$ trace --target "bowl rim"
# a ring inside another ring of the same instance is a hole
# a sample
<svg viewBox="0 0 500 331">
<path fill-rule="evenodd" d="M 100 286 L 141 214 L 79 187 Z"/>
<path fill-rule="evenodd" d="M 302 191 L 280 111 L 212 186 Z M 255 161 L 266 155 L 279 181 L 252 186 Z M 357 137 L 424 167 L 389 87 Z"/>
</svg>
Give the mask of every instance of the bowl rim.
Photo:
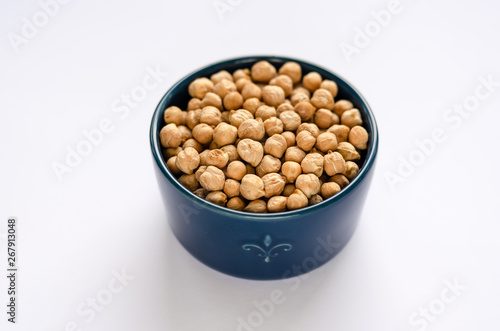
<svg viewBox="0 0 500 331">
<path fill-rule="evenodd" d="M 286 219 L 318 211 L 336 203 L 350 194 L 361 182 L 373 166 L 378 150 L 378 127 L 373 113 L 368 103 L 361 93 L 350 83 L 341 76 L 333 71 L 329 70 L 308 61 L 286 56 L 266 55 L 254 55 L 250 56 L 236 57 L 214 62 L 191 72 L 172 85 L 163 96 L 155 109 L 151 122 L 149 135 L 151 150 L 156 163 L 159 168 L 168 181 L 182 194 L 194 203 L 199 204 L 216 212 L 222 213 L 229 217 L 243 218 L 252 221 L 286 220 Z M 166 101 L 171 94 L 175 92 L 179 85 L 187 81 L 191 81 L 200 76 L 201 71 L 208 71 L 212 68 L 236 63 L 247 64 L 256 62 L 262 60 L 275 60 L 284 62 L 293 61 L 301 64 L 305 64 L 315 70 L 327 72 L 347 86 L 359 99 L 363 107 L 363 112 L 370 124 L 370 133 L 371 143 L 369 146 L 365 161 L 355 179 L 352 181 L 336 195 L 317 204 L 294 210 L 276 213 L 254 213 L 235 210 L 212 203 L 196 195 L 181 184 L 173 174 L 171 174 L 163 158 L 159 141 L 158 128 L 163 116 L 164 109 L 166 108 Z"/>
</svg>

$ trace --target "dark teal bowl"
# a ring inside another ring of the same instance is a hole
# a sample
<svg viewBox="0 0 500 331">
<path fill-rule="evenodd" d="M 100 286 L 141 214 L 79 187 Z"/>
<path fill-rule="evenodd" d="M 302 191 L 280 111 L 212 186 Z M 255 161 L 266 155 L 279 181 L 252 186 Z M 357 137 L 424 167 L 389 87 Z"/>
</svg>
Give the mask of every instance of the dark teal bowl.
<svg viewBox="0 0 500 331">
<path fill-rule="evenodd" d="M 150 140 L 157 180 L 166 208 L 170 225 L 179 242 L 197 259 L 210 267 L 227 274 L 243 278 L 264 280 L 286 278 L 303 274 L 324 264 L 336 255 L 348 242 L 356 229 L 361 211 L 372 179 L 378 146 L 378 135 L 376 121 L 368 104 L 358 91 L 345 80 L 332 72 L 312 64 L 296 59 L 273 56 L 251 56 L 232 59 L 212 64 L 186 76 L 169 89 L 156 108 L 152 120 L 150 132 Z M 366 128 L 370 136 L 369 144 L 363 164 L 357 177 L 337 195 L 318 204 L 297 210 L 271 214 L 258 214 L 236 211 L 211 203 L 197 196 L 181 185 L 174 175 L 170 173 L 162 156 L 159 138 L 159 132 L 164 124 L 163 117 L 163 110 L 173 104 L 185 109 L 189 100 L 188 87 L 191 81 L 199 77 L 207 77 L 223 69 L 231 72 L 241 68 L 250 68 L 256 61 L 267 60 L 278 68 L 287 61 L 296 61 L 302 66 L 303 74 L 313 71 L 319 72 L 323 78 L 332 80 L 337 83 L 339 91 L 336 99 L 349 99 L 360 111 Z"/>
</svg>

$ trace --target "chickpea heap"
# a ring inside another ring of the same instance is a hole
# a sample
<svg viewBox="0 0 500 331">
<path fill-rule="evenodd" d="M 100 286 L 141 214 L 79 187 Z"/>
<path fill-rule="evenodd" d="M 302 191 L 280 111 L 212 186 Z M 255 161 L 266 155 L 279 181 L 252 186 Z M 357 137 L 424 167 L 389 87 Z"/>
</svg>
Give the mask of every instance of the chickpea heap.
<svg viewBox="0 0 500 331">
<path fill-rule="evenodd" d="M 225 70 L 215 73 L 209 78 L 204 77 L 195 79 L 189 86 L 188 91 L 191 97 L 185 111 L 176 106 L 171 106 L 164 110 L 165 125 L 160 131 L 160 139 L 167 166 L 183 185 L 195 194 L 213 203 L 235 210 L 259 213 L 293 210 L 316 204 L 337 194 L 357 176 L 369 138 L 360 113 L 349 100 L 335 100 L 338 90 L 335 81 L 323 79 L 318 72 L 310 72 L 303 76 L 301 66 L 294 62 L 286 62 L 278 70 L 268 61 L 259 61 L 249 69 L 239 69 L 231 74 Z"/>
</svg>

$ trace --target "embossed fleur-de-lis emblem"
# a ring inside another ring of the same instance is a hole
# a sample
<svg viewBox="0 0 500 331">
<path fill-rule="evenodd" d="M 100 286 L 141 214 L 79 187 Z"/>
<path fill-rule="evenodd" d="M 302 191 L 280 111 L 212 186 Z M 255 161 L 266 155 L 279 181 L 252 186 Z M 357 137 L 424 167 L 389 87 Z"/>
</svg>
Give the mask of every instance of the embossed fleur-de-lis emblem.
<svg viewBox="0 0 500 331">
<path fill-rule="evenodd" d="M 280 251 L 285 252 L 292 250 L 292 245 L 288 243 L 279 243 L 271 246 L 272 240 L 270 235 L 265 235 L 263 242 L 263 246 L 256 244 L 251 243 L 243 244 L 242 248 L 247 251 L 255 251 L 259 257 L 263 257 L 266 263 L 270 262 L 271 258 L 276 257 Z"/>
</svg>

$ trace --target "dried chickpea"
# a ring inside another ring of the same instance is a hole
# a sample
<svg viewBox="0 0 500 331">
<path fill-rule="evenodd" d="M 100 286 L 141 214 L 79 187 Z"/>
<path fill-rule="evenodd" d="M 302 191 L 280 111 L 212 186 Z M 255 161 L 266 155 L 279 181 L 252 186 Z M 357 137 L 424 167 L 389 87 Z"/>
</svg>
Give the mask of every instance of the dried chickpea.
<svg viewBox="0 0 500 331">
<path fill-rule="evenodd" d="M 309 198 L 309 205 L 314 205 L 319 203 L 323 201 L 323 199 L 320 194 L 316 194 L 310 197 L 312 198 Z"/>
<path fill-rule="evenodd" d="M 236 92 L 229 92 L 224 98 L 224 105 L 225 109 L 230 110 L 239 109 L 243 104 L 243 98 L 240 93 Z"/>
<path fill-rule="evenodd" d="M 324 160 L 323 156 L 317 153 L 309 153 L 311 154 L 307 154 L 301 162 L 302 173 L 305 174 L 309 174 L 311 173 L 319 177 L 323 174 Z"/>
<path fill-rule="evenodd" d="M 194 174 L 185 174 L 181 176 L 178 178 L 179 182 L 189 190 L 191 191 L 195 191 L 199 186 L 199 182 L 196 179 Z"/>
<path fill-rule="evenodd" d="M 163 127 L 160 132 L 160 141 L 162 146 L 166 148 L 173 148 L 177 147 L 181 144 L 182 140 L 182 136 L 181 132 L 176 125 L 177 124 L 170 123 Z"/>
<path fill-rule="evenodd" d="M 231 209 L 236 210 L 243 211 L 245 207 L 245 204 L 243 200 L 239 197 L 232 197 L 234 198 L 230 198 L 225 206 Z"/>
<path fill-rule="evenodd" d="M 173 156 L 177 156 L 183 149 L 182 147 L 177 147 L 175 148 L 168 148 L 163 151 L 165 157 L 166 155 L 166 158 L 169 158 Z"/>
<path fill-rule="evenodd" d="M 296 138 L 294 133 L 290 131 L 286 131 L 280 134 L 285 138 L 285 139 L 287 143 L 287 147 L 291 147 L 295 145 Z"/>
<path fill-rule="evenodd" d="M 281 158 L 285 152 L 287 148 L 287 142 L 285 138 L 280 134 L 274 134 L 274 135 L 268 138 L 265 143 L 264 148 L 264 152 L 273 156 L 277 158 Z"/>
<path fill-rule="evenodd" d="M 237 69 L 237 70 L 233 72 L 233 80 L 236 81 L 241 78 L 245 78 L 246 77 L 250 78 L 250 70 L 247 68 L 243 69 Z"/>
<path fill-rule="evenodd" d="M 216 84 L 223 79 L 226 79 L 230 81 L 233 81 L 233 77 L 229 72 L 225 70 L 222 70 L 218 72 L 212 75 L 211 74 L 210 80 L 214 83 L 212 84 Z"/>
<path fill-rule="evenodd" d="M 335 102 L 334 108 L 334 112 L 339 116 L 341 116 L 344 112 L 353 108 L 354 107 L 352 103 L 353 102 L 351 102 L 347 100 L 337 100 L 339 101 Z"/>
<path fill-rule="evenodd" d="M 301 102 L 310 102 L 310 97 L 308 96 L 304 93 L 297 93 L 292 95 L 290 99 L 293 106 L 294 106 Z"/>
<path fill-rule="evenodd" d="M 227 165 L 229 158 L 228 154 L 220 149 L 212 149 L 214 150 L 209 150 L 209 151 L 206 156 L 205 164 L 208 166 L 214 166 L 221 169 L 225 167 Z"/>
<path fill-rule="evenodd" d="M 220 96 L 212 92 L 208 92 L 203 99 L 200 104 L 200 108 L 204 108 L 208 106 L 212 106 L 220 110 L 222 110 L 222 100 Z"/>
<path fill-rule="evenodd" d="M 194 189 L 193 193 L 201 198 L 205 199 L 206 197 L 209 193 L 209 191 L 208 191 L 203 188 L 199 188 L 195 190 Z"/>
<path fill-rule="evenodd" d="M 206 144 L 211 142 L 212 140 L 214 130 L 210 125 L 203 123 L 202 123 L 195 126 L 192 131 L 193 138 L 197 140 L 200 144 Z"/>
<path fill-rule="evenodd" d="M 283 111 L 279 116 L 279 117 L 283 124 L 285 130 L 293 131 L 297 129 L 301 123 L 301 119 L 300 115 L 293 111 Z"/>
<path fill-rule="evenodd" d="M 316 138 L 318 137 L 320 133 L 319 129 L 316 124 L 312 123 L 302 123 L 298 128 L 296 133 L 298 134 L 303 131 L 307 131 L 309 132 Z"/>
<path fill-rule="evenodd" d="M 233 144 L 237 138 L 237 128 L 229 124 L 222 122 L 216 126 L 213 132 L 213 140 L 217 146 L 221 147 L 226 145 Z"/>
<path fill-rule="evenodd" d="M 181 143 L 184 144 L 187 140 L 192 138 L 192 133 L 190 129 L 183 125 L 178 125 L 178 129 L 180 130 L 181 134 Z"/>
<path fill-rule="evenodd" d="M 230 121 L 229 122 L 229 117 L 230 111 L 228 110 L 226 110 L 221 112 L 221 116 L 222 122 L 229 123 Z"/>
<path fill-rule="evenodd" d="M 260 118 L 264 121 L 272 117 L 276 117 L 276 111 L 275 107 L 270 106 L 266 105 L 261 105 L 256 111 L 254 114 L 255 118 Z"/>
<path fill-rule="evenodd" d="M 301 163 L 304 158 L 306 154 L 303 150 L 296 146 L 293 146 L 286 149 L 284 160 L 287 161 L 293 161 L 299 163 Z"/>
<path fill-rule="evenodd" d="M 254 118 L 253 114 L 249 111 L 245 109 L 239 109 L 237 110 L 231 110 L 229 116 L 229 120 L 231 125 L 235 126 L 237 129 L 241 124 L 241 123 L 248 119 L 252 119 Z"/>
<path fill-rule="evenodd" d="M 251 82 L 251 78 L 247 76 L 248 77 L 241 78 L 236 81 L 235 82 L 235 86 L 236 84 L 237 91 L 241 92 L 246 84 L 250 82 Z"/>
<path fill-rule="evenodd" d="M 230 178 L 238 181 L 242 179 L 246 174 L 246 167 L 244 163 L 240 161 L 233 161 L 228 164 L 226 171 L 226 176 Z"/>
<path fill-rule="evenodd" d="M 264 184 L 261 178 L 256 175 L 251 174 L 247 174 L 242 178 L 240 186 L 240 193 L 245 199 L 250 200 L 256 200 L 265 195 Z"/>
<path fill-rule="evenodd" d="M 194 148 L 189 147 L 179 153 L 176 158 L 175 163 L 178 169 L 187 174 L 192 174 L 194 170 L 198 167 L 200 163 L 200 159 L 199 154 Z"/>
<path fill-rule="evenodd" d="M 279 74 L 282 75 L 286 75 L 290 77 L 292 79 L 293 83 L 299 83 L 302 77 L 302 72 L 301 67 L 298 63 L 289 61 L 284 64 L 283 64 L 279 70 Z"/>
<path fill-rule="evenodd" d="M 305 151 L 310 151 L 314 146 L 316 142 L 316 138 L 308 131 L 304 130 L 304 131 L 299 132 L 296 137 L 296 142 L 298 147 L 299 147 Z"/>
<path fill-rule="evenodd" d="M 297 85 L 292 91 L 291 96 L 302 93 L 306 95 L 309 99 L 311 96 L 311 92 L 303 86 L 301 85 Z"/>
<path fill-rule="evenodd" d="M 209 149 L 205 149 L 199 154 L 200 158 L 200 165 L 203 166 L 207 166 L 207 158 L 210 151 Z"/>
<path fill-rule="evenodd" d="M 345 175 L 341 174 L 337 174 L 333 176 L 330 179 L 331 182 L 335 182 L 336 183 L 342 188 L 346 187 L 349 183 L 349 181 L 347 177 Z"/>
<path fill-rule="evenodd" d="M 220 149 L 227 153 L 229 158 L 229 162 L 232 162 L 240 159 L 239 155 L 238 154 L 236 146 L 232 145 L 227 145 L 220 148 Z"/>
<path fill-rule="evenodd" d="M 188 127 L 189 127 L 192 131 L 194 127 L 200 123 L 200 119 L 202 111 L 202 109 L 197 109 L 188 112 L 186 122 Z"/>
<path fill-rule="evenodd" d="M 347 127 L 352 128 L 355 126 L 362 125 L 363 122 L 359 110 L 355 108 L 346 111 L 342 114 L 341 119 L 341 123 L 344 125 L 349 126 Z"/>
<path fill-rule="evenodd" d="M 200 177 L 207 168 L 207 166 L 205 165 L 200 165 L 194 174 L 195 174 L 195 177 L 198 182 L 200 181 Z"/>
<path fill-rule="evenodd" d="M 223 189 L 225 181 L 225 176 L 222 170 L 216 167 L 212 166 L 208 166 L 204 172 L 203 172 L 199 178 L 200 180 L 199 182 L 202 187 L 209 191 L 220 191 Z"/>
<path fill-rule="evenodd" d="M 245 138 L 240 141 L 237 145 L 237 150 L 240 157 L 246 162 L 255 167 L 260 163 L 264 155 L 264 151 L 261 143 L 257 141 L 251 139 Z"/>
<path fill-rule="evenodd" d="M 350 128 L 344 125 L 339 125 L 335 124 L 328 129 L 328 132 L 335 134 L 338 143 L 345 142 L 346 142 L 349 134 Z"/>
<path fill-rule="evenodd" d="M 225 206 L 227 201 L 227 195 L 220 191 L 214 191 L 209 193 L 208 193 L 206 197 L 204 198 L 208 201 L 216 204 L 221 206 Z"/>
<path fill-rule="evenodd" d="M 202 108 L 201 105 L 201 100 L 197 98 L 192 98 L 188 103 L 187 108 L 188 112 L 194 110 Z"/>
<path fill-rule="evenodd" d="M 287 161 L 282 164 L 281 169 L 282 174 L 286 177 L 286 181 L 289 183 L 293 183 L 302 172 L 302 169 L 300 164 L 296 162 L 291 161 Z"/>
<path fill-rule="evenodd" d="M 264 121 L 264 127 L 268 136 L 271 136 L 275 134 L 281 134 L 283 131 L 283 124 L 281 120 L 279 118 L 275 117 L 271 117 L 265 120 Z"/>
<path fill-rule="evenodd" d="M 315 106 L 314 106 L 309 102 L 305 101 L 301 101 L 296 104 L 294 108 L 294 111 L 298 113 L 303 121 L 307 121 L 311 119 L 313 116 L 316 110 Z"/>
<path fill-rule="evenodd" d="M 327 199 L 331 197 L 340 192 L 341 188 L 340 187 L 337 183 L 333 182 L 327 182 L 321 185 L 321 194 L 324 199 Z"/>
<path fill-rule="evenodd" d="M 330 110 L 323 108 L 321 108 L 316 111 L 314 118 L 314 121 L 317 126 L 321 129 L 327 129 L 332 125 L 334 124 L 335 118 L 334 116 L 336 116 L 337 121 L 336 125 L 338 122 L 338 116 L 330 111 Z"/>
<path fill-rule="evenodd" d="M 245 84 L 241 92 L 241 94 L 245 100 L 252 98 L 256 98 L 260 100 L 262 95 L 262 91 L 260 87 L 253 83 L 251 82 L 247 82 L 249 83 Z"/>
<path fill-rule="evenodd" d="M 268 85 L 262 89 L 262 97 L 264 102 L 269 105 L 272 106 L 276 107 L 284 102 L 285 98 L 285 92 L 280 86 Z"/>
<path fill-rule="evenodd" d="M 362 150 L 366 149 L 367 148 L 368 136 L 367 130 L 360 126 L 356 126 L 352 127 L 349 133 L 348 139 L 351 144 L 356 148 Z"/>
<path fill-rule="evenodd" d="M 188 88 L 188 91 L 191 97 L 194 97 L 199 99 L 203 99 L 206 93 L 212 91 L 214 87 L 214 85 L 212 81 L 205 77 L 195 79 L 193 82 L 192 81 Z"/>
<path fill-rule="evenodd" d="M 228 196 L 226 197 L 231 198 L 239 195 L 240 187 L 240 183 L 237 181 L 233 179 L 226 179 L 225 182 L 223 192 Z"/>
<path fill-rule="evenodd" d="M 293 89 L 293 82 L 291 78 L 289 76 L 285 75 L 279 75 L 270 80 L 269 84 L 278 86 L 282 88 L 284 92 L 286 97 L 290 95 Z"/>
<path fill-rule="evenodd" d="M 293 210 L 302 208 L 307 206 L 308 204 L 308 198 L 301 190 L 297 189 L 287 198 L 287 207 L 289 210 Z"/>
<path fill-rule="evenodd" d="M 218 149 L 218 148 L 217 144 L 213 141 L 211 141 L 209 145 L 208 149 L 212 150 L 214 149 Z"/>
<path fill-rule="evenodd" d="M 319 88 L 314 92 L 312 97 L 310 100 L 311 104 L 315 106 L 317 108 L 324 108 L 329 110 L 333 110 L 334 106 L 334 99 L 332 95 L 328 90 Z"/>
<path fill-rule="evenodd" d="M 319 88 L 322 81 L 322 78 L 320 74 L 316 72 L 310 72 L 303 77 L 302 82 L 303 86 L 307 89 L 312 92 Z"/>
<path fill-rule="evenodd" d="M 260 200 L 255 200 L 250 202 L 244 209 L 244 211 L 256 213 L 266 213 L 267 211 L 267 205 L 265 201 L 258 199 Z"/>
<path fill-rule="evenodd" d="M 235 83 L 230 80 L 226 79 L 223 79 L 217 83 L 213 88 L 213 92 L 220 96 L 222 98 L 224 98 L 229 92 L 233 92 L 237 91 L 237 89 Z"/>
<path fill-rule="evenodd" d="M 252 66 L 251 71 L 251 76 L 253 80 L 257 82 L 266 83 L 270 81 L 276 74 L 276 69 L 272 64 L 267 61 L 258 61 Z"/>
<path fill-rule="evenodd" d="M 336 83 L 334 81 L 330 80 L 323 80 L 320 85 L 320 88 L 328 90 L 331 94 L 334 99 L 337 95 L 338 91 L 338 87 Z"/>
<path fill-rule="evenodd" d="M 247 138 L 252 139 L 258 141 L 265 137 L 265 130 L 263 122 L 261 118 L 255 119 L 248 119 L 242 122 L 239 126 L 237 131 L 238 133 L 238 137 L 241 139 Z"/>
<path fill-rule="evenodd" d="M 349 161 L 359 160 L 360 158 L 360 154 L 358 153 L 353 145 L 347 142 L 342 142 L 338 144 L 337 151 L 341 154 L 344 159 L 344 160 Z"/>
<path fill-rule="evenodd" d="M 282 176 L 277 173 L 268 173 L 262 177 L 262 180 L 264 184 L 265 195 L 263 195 L 267 198 L 269 198 L 273 196 L 280 195 L 283 190 L 285 186 L 286 182 L 283 176 Z"/>
<path fill-rule="evenodd" d="M 254 98 L 250 98 L 244 101 L 243 105 L 243 109 L 245 109 L 252 113 L 252 114 L 256 114 L 255 113 L 260 106 L 262 105 L 260 100 L 258 98 L 252 97 Z"/>
<path fill-rule="evenodd" d="M 260 163 L 256 168 L 256 173 L 259 177 L 263 177 L 265 175 L 269 173 L 276 173 L 280 170 L 281 166 L 281 161 L 277 158 L 274 157 L 270 155 L 265 155 Z"/>
<path fill-rule="evenodd" d="M 184 112 L 179 108 L 175 106 L 171 106 L 167 108 L 166 108 L 164 112 L 164 119 L 165 123 L 169 124 L 172 123 L 178 125 L 184 124 L 183 119 L 184 121 Z"/>
<path fill-rule="evenodd" d="M 176 165 L 176 160 L 177 156 L 171 156 L 173 157 L 169 158 L 166 164 L 169 170 L 176 176 L 178 176 L 182 174 L 182 172 Z"/>
<path fill-rule="evenodd" d="M 319 134 L 316 140 L 316 148 L 317 148 L 324 153 L 328 152 L 329 150 L 333 151 L 337 149 L 338 145 L 337 140 L 335 134 L 334 134 L 330 132 L 325 132 L 320 134 Z"/>
<path fill-rule="evenodd" d="M 281 212 L 286 211 L 287 197 L 283 196 L 273 196 L 268 200 L 267 205 L 267 210 L 270 212 Z"/>
<path fill-rule="evenodd" d="M 286 184 L 284 189 L 282 193 L 283 196 L 287 197 L 291 195 L 296 189 L 295 185 L 293 184 Z"/>
<path fill-rule="evenodd" d="M 335 152 L 329 151 L 324 157 L 324 169 L 327 175 L 332 176 L 336 175 L 337 174 L 342 174 L 345 170 L 345 161 L 341 154 L 337 152 Z"/>
<path fill-rule="evenodd" d="M 307 198 L 309 198 L 313 195 L 318 194 L 320 191 L 321 185 L 318 176 L 315 175 L 311 173 L 309 174 L 303 174 L 299 175 L 295 183 L 296 188 L 304 193 Z"/>
<path fill-rule="evenodd" d="M 215 126 L 222 122 L 221 114 L 220 110 L 215 107 L 211 106 L 207 106 L 202 109 L 202 111 L 200 117 L 200 123 L 204 123 L 209 125 L 213 125 Z"/>
<path fill-rule="evenodd" d="M 357 175 L 359 172 L 359 167 L 356 163 L 351 161 L 347 161 L 346 164 L 346 168 L 344 174 L 348 179 L 352 181 Z"/>
</svg>

